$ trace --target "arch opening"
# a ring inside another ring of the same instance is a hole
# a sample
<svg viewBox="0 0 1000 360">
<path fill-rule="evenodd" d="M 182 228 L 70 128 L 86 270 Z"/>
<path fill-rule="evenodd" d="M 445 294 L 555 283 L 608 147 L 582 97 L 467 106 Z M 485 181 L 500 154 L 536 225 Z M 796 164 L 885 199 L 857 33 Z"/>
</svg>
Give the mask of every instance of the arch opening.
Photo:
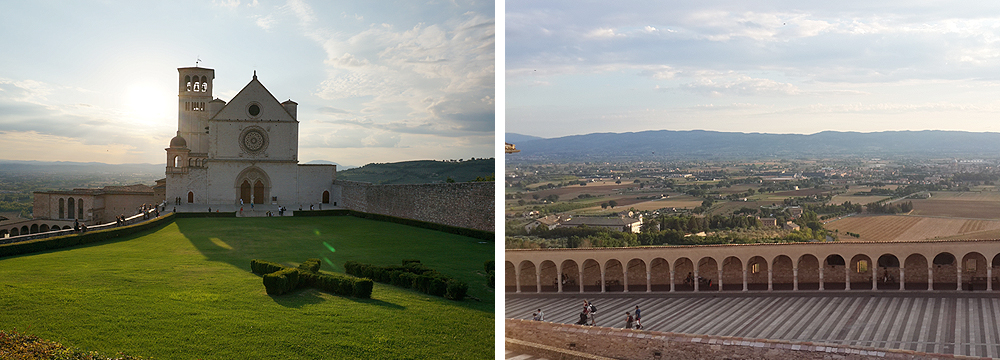
<svg viewBox="0 0 1000 360">
<path fill-rule="evenodd" d="M 536 266 L 530 261 L 525 260 L 520 263 L 520 271 L 519 275 L 520 287 L 520 292 L 537 292 L 538 288 L 536 280 Z"/>
<path fill-rule="evenodd" d="M 722 291 L 743 291 L 743 268 L 742 261 L 738 258 L 734 256 L 730 256 L 723 260 L 722 269 Z"/>
<path fill-rule="evenodd" d="M 674 277 L 673 282 L 675 291 L 694 291 L 694 264 L 689 258 L 680 258 L 675 261 Z"/>
<path fill-rule="evenodd" d="M 633 292 L 645 292 L 647 289 L 647 283 L 646 262 L 640 259 L 632 259 L 627 264 L 627 275 L 628 291 Z"/>
<path fill-rule="evenodd" d="M 898 259 L 895 255 L 889 254 L 884 254 L 879 257 L 877 261 L 878 266 L 876 270 L 877 274 L 877 288 L 880 290 L 899 290 L 900 268 L 900 264 Z"/>
<path fill-rule="evenodd" d="M 904 260 L 903 267 L 903 274 L 904 290 L 928 290 L 928 263 L 926 258 L 920 254 L 911 254 Z"/>
<path fill-rule="evenodd" d="M 819 290 L 819 284 L 820 280 L 819 273 L 819 261 L 816 256 L 807 253 L 799 258 L 797 267 L 798 285 L 798 290 Z"/>
<path fill-rule="evenodd" d="M 774 258 L 772 266 L 772 286 L 773 290 L 780 290 L 782 291 L 794 289 L 794 267 L 791 258 L 785 255 L 780 255 Z"/>
<path fill-rule="evenodd" d="M 555 263 L 550 260 L 545 260 L 539 265 L 539 269 L 541 282 L 541 292 L 558 292 L 558 274 Z"/>
<path fill-rule="evenodd" d="M 581 292 L 579 274 L 580 269 L 578 264 L 572 260 L 565 260 L 562 264 L 562 269 L 561 280 L 563 287 L 563 292 Z"/>
<path fill-rule="evenodd" d="M 620 292 L 624 291 L 624 270 L 621 262 L 615 259 L 610 259 L 605 264 L 605 292 Z"/>
<path fill-rule="evenodd" d="M 514 265 L 509 261 L 505 261 L 505 284 L 504 282 L 506 292 L 516 292 L 517 289 L 516 284 L 516 271 Z"/>
</svg>

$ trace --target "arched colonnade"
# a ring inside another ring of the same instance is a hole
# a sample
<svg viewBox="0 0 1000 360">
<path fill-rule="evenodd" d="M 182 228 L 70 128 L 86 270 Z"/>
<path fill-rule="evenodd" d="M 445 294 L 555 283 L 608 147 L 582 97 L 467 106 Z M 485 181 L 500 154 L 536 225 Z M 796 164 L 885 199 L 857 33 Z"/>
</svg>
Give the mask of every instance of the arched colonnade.
<svg viewBox="0 0 1000 360">
<path fill-rule="evenodd" d="M 505 283 L 507 292 L 652 292 L 703 291 L 896 290 L 1000 290 L 1000 246 L 1000 240 L 976 240 L 968 241 L 845 242 L 618 248 L 507 250 L 505 262 Z"/>
</svg>

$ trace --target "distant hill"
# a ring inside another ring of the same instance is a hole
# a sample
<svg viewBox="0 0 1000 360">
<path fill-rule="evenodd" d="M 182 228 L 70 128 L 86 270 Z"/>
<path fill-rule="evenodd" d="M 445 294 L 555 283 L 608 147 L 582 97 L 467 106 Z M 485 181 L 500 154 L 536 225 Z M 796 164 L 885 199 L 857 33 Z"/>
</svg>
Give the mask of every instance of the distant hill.
<svg viewBox="0 0 1000 360">
<path fill-rule="evenodd" d="M 109 164 L 94 162 L 71 162 L 59 161 L 55 162 L 37 161 L 5 160 L 0 159 L 0 173 L 14 173 L 25 172 L 61 174 L 59 173 L 74 174 L 101 173 L 123 173 L 146 174 L 158 174 L 161 178 L 165 176 L 165 164 Z"/>
<path fill-rule="evenodd" d="M 514 133 L 505 133 L 504 141 L 508 143 L 512 143 L 516 145 L 523 142 L 543 139 L 545 138 L 533 136 Z"/>
<path fill-rule="evenodd" d="M 465 182 L 473 180 L 479 177 L 486 177 L 495 174 L 494 164 L 496 160 L 492 159 L 481 159 L 458 162 L 429 160 L 411 161 L 393 163 L 369 164 L 361 167 L 337 172 L 337 178 L 341 180 L 359 181 L 380 184 L 405 184 L 438 183 L 446 182 L 449 177 L 457 182 Z"/>
<path fill-rule="evenodd" d="M 695 130 L 691 131 L 677 131 L 661 130 L 653 131 L 621 133 L 597 133 L 527 141 L 516 144 L 521 153 L 507 156 L 509 160 L 620 160 L 642 158 L 730 158 L 793 157 L 868 156 L 997 157 L 1000 153 L 1000 133 L 949 131 L 892 131 L 868 133 L 827 131 L 809 135 L 723 132 Z"/>
</svg>

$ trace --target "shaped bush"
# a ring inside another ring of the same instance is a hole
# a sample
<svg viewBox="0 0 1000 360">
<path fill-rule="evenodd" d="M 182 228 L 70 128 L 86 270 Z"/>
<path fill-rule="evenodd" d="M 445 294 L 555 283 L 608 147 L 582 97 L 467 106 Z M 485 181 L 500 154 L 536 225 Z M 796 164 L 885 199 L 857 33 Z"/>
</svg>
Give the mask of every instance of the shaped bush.
<svg viewBox="0 0 1000 360">
<path fill-rule="evenodd" d="M 251 271 L 258 275 L 262 275 L 271 273 L 279 271 L 285 268 L 279 264 L 267 261 L 255 259 L 251 261 Z"/>
<path fill-rule="evenodd" d="M 370 298 L 373 288 L 373 281 L 369 279 L 356 279 L 353 283 L 352 296 L 360 298 Z"/>
<path fill-rule="evenodd" d="M 454 283 L 450 299 L 459 300 L 465 297 L 468 286 L 461 282 L 450 278 L 430 268 L 416 260 L 402 260 L 403 266 L 378 266 L 348 261 L 344 266 L 347 273 L 354 276 L 368 278 L 372 280 L 414 290 L 431 295 L 448 297 L 449 283 Z"/>
<path fill-rule="evenodd" d="M 317 273 L 319 271 L 321 264 L 319 259 L 312 258 L 314 259 L 309 259 L 302 263 L 298 267 L 299 269 L 313 273 Z"/>
<path fill-rule="evenodd" d="M 468 290 L 468 285 L 462 282 L 454 280 L 449 280 L 447 283 L 447 288 L 444 297 L 450 299 L 455 300 L 459 300 L 463 299 L 466 295 Z"/>
<path fill-rule="evenodd" d="M 274 272 L 265 273 L 262 277 L 265 288 L 269 295 L 281 295 L 298 288 L 315 288 L 322 291 L 342 296 L 352 296 L 362 298 L 370 298 L 374 283 L 369 279 L 333 274 L 318 273 L 320 261 L 316 259 L 309 259 L 296 268 L 285 268 L 279 264 L 256 259 L 251 262 L 251 267 L 254 272 L 278 269 Z M 351 268 L 356 268 L 360 264 L 354 264 Z"/>
<path fill-rule="evenodd" d="M 282 270 L 264 275 L 262 280 L 268 295 L 281 295 L 289 292 L 293 290 L 297 287 L 298 283 L 299 270 L 295 268 L 287 268 Z"/>
</svg>

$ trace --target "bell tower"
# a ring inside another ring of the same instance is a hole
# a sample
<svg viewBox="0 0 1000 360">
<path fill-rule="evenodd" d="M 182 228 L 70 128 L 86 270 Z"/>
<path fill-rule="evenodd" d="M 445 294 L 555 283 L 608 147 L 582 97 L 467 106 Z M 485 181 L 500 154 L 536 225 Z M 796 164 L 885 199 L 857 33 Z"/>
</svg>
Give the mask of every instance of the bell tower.
<svg viewBox="0 0 1000 360">
<path fill-rule="evenodd" d="M 178 119 L 178 135 L 186 140 L 188 149 L 190 149 L 190 156 L 194 158 L 206 157 L 209 150 L 208 122 L 209 116 L 207 109 L 209 103 L 213 99 L 212 92 L 214 77 L 214 69 L 195 67 L 178 68 L 179 76 Z"/>
</svg>

